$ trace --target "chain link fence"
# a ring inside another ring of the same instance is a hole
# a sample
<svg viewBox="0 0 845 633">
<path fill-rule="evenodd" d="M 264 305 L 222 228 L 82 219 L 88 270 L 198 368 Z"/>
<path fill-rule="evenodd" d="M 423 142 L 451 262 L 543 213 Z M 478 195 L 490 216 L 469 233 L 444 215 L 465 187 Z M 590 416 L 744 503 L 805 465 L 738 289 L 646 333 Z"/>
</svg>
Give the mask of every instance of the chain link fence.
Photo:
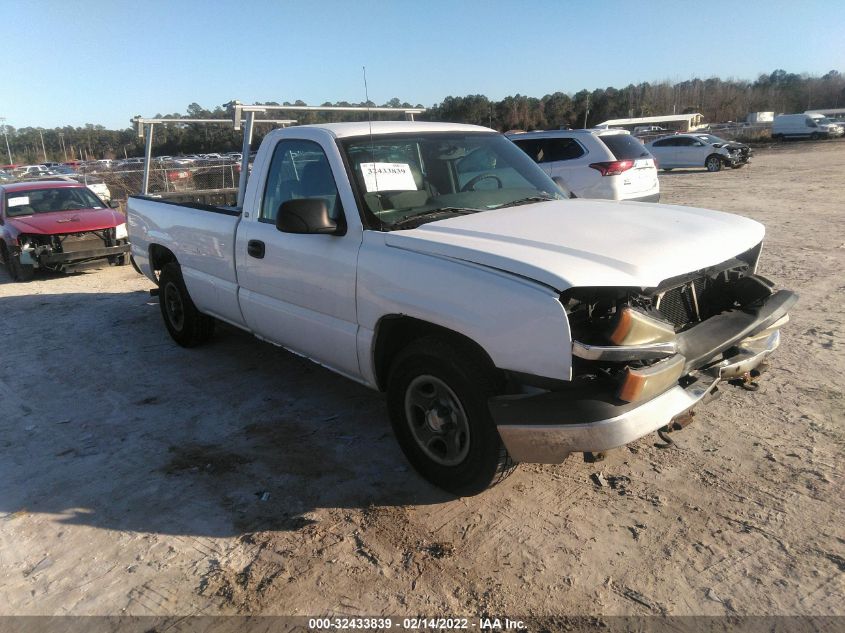
<svg viewBox="0 0 845 633">
<path fill-rule="evenodd" d="M 178 194 L 198 191 L 217 190 L 236 190 L 239 184 L 241 167 L 239 163 L 228 161 L 209 161 L 185 163 L 164 163 L 156 160 L 150 169 L 148 194 L 166 197 L 170 194 Z M 118 164 L 111 168 L 80 169 L 80 176 L 84 179 L 102 180 L 108 187 L 113 200 L 124 200 L 130 195 L 136 195 L 142 190 L 143 176 L 143 163 L 128 166 Z"/>
</svg>

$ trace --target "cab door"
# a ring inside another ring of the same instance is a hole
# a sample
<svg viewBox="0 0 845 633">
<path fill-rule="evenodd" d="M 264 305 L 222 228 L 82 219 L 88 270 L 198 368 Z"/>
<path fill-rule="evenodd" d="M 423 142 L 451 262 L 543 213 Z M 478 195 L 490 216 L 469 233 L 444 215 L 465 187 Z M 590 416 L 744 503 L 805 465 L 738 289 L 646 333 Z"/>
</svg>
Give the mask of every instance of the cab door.
<svg viewBox="0 0 845 633">
<path fill-rule="evenodd" d="M 254 196 L 248 218 L 242 220 L 237 239 L 239 298 L 245 322 L 254 333 L 339 372 L 356 378 L 360 375 L 357 356 L 356 270 L 358 253 L 362 238 L 362 227 L 352 200 L 341 201 L 335 174 L 346 175 L 336 149 L 328 155 L 324 146 L 315 139 L 281 138 L 276 144 L 259 194 Z M 282 232 L 276 228 L 276 217 L 283 202 L 300 198 L 318 198 L 325 201 L 331 216 L 339 226 L 337 234 L 296 234 Z"/>
</svg>

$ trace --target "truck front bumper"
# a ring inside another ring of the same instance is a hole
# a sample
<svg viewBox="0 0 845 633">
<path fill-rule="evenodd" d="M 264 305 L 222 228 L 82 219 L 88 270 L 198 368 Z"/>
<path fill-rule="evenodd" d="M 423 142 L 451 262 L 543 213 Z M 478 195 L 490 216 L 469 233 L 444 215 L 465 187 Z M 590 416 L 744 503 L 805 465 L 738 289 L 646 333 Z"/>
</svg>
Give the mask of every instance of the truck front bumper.
<svg viewBox="0 0 845 633">
<path fill-rule="evenodd" d="M 780 340 L 779 326 L 787 320 L 786 311 L 798 298 L 790 292 L 787 298 L 778 292 L 776 303 L 741 323 L 735 314 L 727 315 L 721 324 L 715 322 L 709 331 L 701 330 L 709 338 L 715 331 L 722 330 L 720 338 L 725 335 L 724 328 L 728 326 L 743 337 L 739 340 L 722 338 L 725 344 L 712 349 L 713 355 L 696 368 L 691 368 L 679 382 L 654 398 L 644 402 L 622 402 L 598 380 L 579 385 L 573 384 L 571 389 L 545 392 L 538 395 L 510 395 L 493 398 L 488 404 L 499 433 L 511 457 L 516 461 L 539 463 L 560 463 L 572 452 L 599 452 L 622 446 L 666 426 L 685 415 L 694 407 L 712 397 L 721 381 L 742 377 L 758 367 L 778 347 Z"/>
</svg>

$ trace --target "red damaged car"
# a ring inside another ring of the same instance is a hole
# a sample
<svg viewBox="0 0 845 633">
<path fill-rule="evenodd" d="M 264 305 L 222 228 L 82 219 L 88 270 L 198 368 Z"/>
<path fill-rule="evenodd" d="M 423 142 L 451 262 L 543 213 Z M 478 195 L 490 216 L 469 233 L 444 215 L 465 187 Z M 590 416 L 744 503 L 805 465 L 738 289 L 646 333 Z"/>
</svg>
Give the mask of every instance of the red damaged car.
<svg viewBox="0 0 845 633">
<path fill-rule="evenodd" d="M 102 201 L 83 184 L 63 181 L 37 181 L 0 185 L 0 228 L 2 232 L 0 255 L 13 279 L 23 281 L 30 280 L 38 268 L 60 271 L 82 263 L 104 259 L 115 265 L 127 264 L 129 247 L 125 216 Z"/>
</svg>

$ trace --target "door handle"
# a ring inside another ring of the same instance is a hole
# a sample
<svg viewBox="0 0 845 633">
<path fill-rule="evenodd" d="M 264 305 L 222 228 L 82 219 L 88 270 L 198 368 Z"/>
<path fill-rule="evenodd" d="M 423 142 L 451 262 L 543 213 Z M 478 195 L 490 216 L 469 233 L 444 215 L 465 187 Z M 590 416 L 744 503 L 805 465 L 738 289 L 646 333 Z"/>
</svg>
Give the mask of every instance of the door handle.
<svg viewBox="0 0 845 633">
<path fill-rule="evenodd" d="M 247 251 L 248 255 L 259 259 L 264 258 L 265 254 L 265 242 L 258 240 L 248 240 Z"/>
</svg>

